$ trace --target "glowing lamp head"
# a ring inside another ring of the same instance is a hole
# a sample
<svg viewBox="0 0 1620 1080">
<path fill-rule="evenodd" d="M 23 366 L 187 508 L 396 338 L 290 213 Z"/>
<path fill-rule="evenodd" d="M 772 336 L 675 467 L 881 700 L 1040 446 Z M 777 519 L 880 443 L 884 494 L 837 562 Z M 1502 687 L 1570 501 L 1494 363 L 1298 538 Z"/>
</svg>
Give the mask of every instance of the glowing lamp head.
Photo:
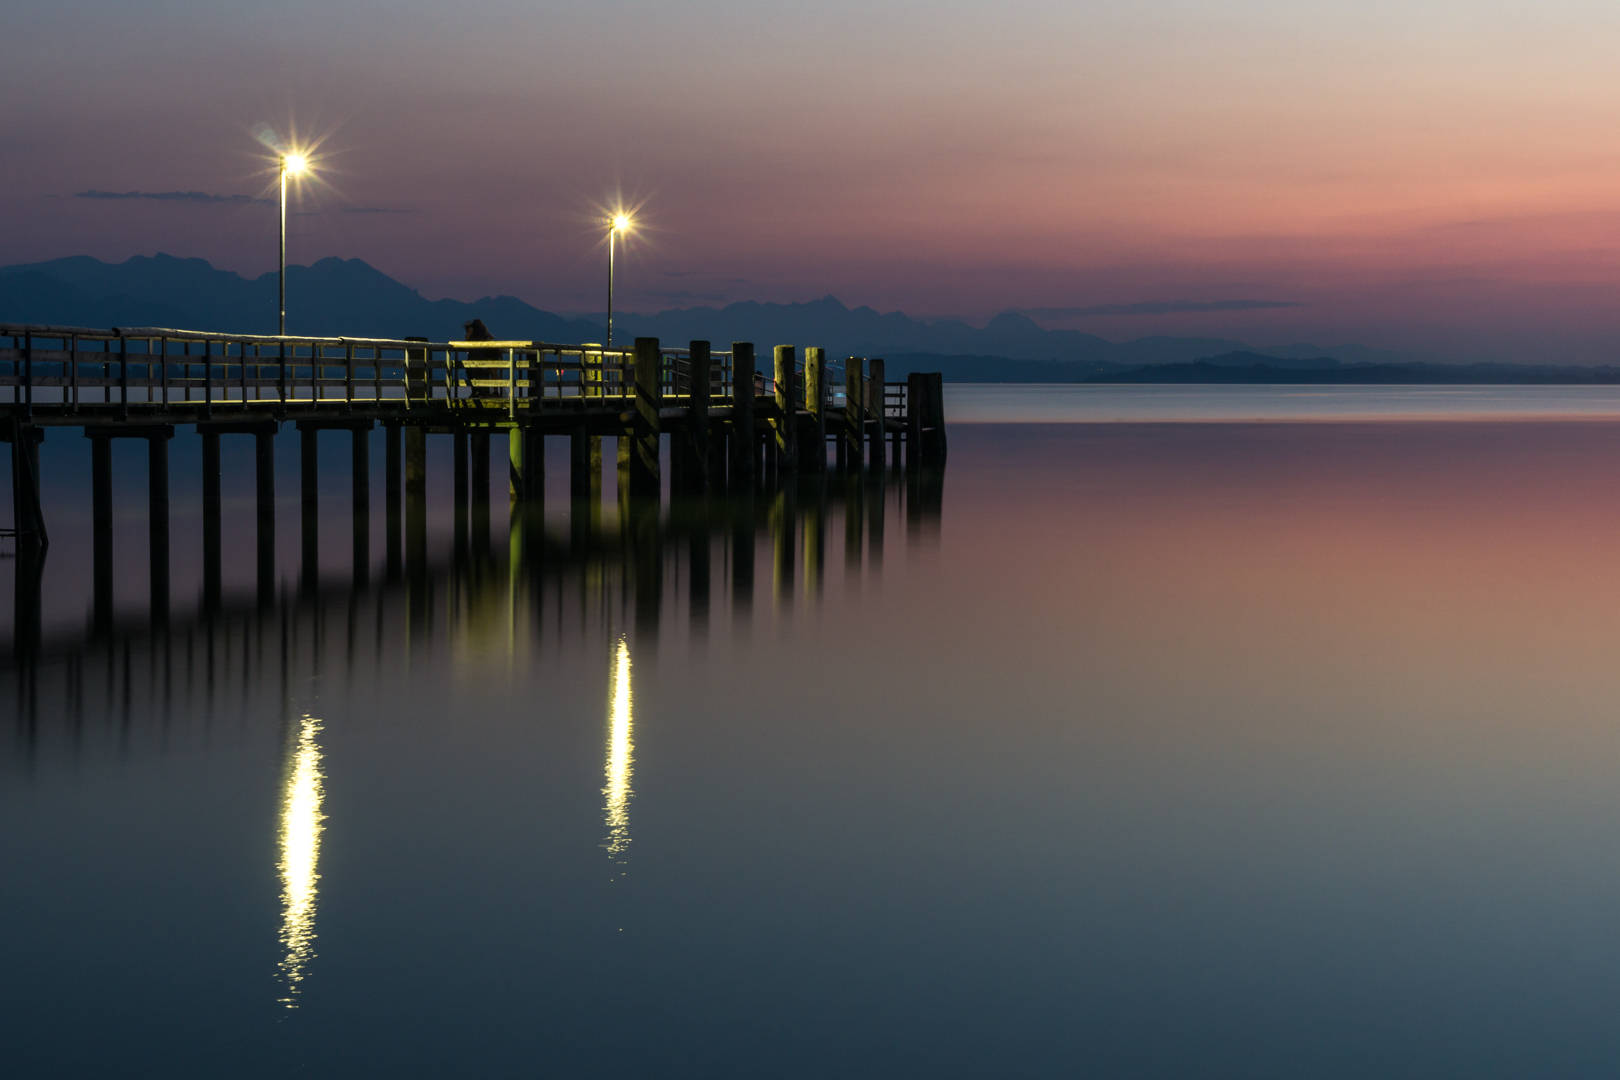
<svg viewBox="0 0 1620 1080">
<path fill-rule="evenodd" d="M 611 224 L 612 229 L 618 232 L 622 232 L 628 229 L 631 225 L 631 221 L 629 217 L 623 213 L 619 213 L 613 217 Z"/>
<path fill-rule="evenodd" d="M 283 168 L 288 174 L 297 175 L 304 173 L 308 169 L 309 163 L 307 156 L 301 153 L 291 153 L 284 156 L 283 161 Z"/>
</svg>

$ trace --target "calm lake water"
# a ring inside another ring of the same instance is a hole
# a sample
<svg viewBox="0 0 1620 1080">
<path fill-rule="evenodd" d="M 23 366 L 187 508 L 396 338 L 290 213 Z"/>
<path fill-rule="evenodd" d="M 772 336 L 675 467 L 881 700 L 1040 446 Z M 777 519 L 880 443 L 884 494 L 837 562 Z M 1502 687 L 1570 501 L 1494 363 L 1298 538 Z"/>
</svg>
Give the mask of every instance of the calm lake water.
<svg viewBox="0 0 1620 1080">
<path fill-rule="evenodd" d="M 1433 390 L 1349 390 L 1327 414 L 1316 390 L 1140 388 L 1105 394 L 949 387 L 951 455 L 943 480 L 808 484 L 792 494 L 619 516 L 611 496 L 598 526 L 571 528 L 562 443 L 551 446 L 547 532 L 541 544 L 508 543 L 502 490 L 488 557 L 452 558 L 446 439 L 430 439 L 430 570 L 423 581 L 349 588 L 348 453 L 335 436 L 323 480 L 322 582 L 298 591 L 296 434 L 282 441 L 281 563 L 288 587 L 268 613 L 253 607 L 251 443 L 225 445 L 227 609 L 210 623 L 194 617 L 200 532 L 194 435 L 174 438 L 174 612 L 167 635 L 145 627 L 144 463 L 119 457 L 118 628 L 89 641 L 88 450 L 76 432 L 52 432 L 42 450 L 50 534 L 44 659 L 0 672 L 8 720 L 0 750 L 0 1002 L 8 1076 L 1503 1077 L 1604 1074 L 1620 1052 L 1620 674 L 1620 422 L 1549 418 L 1544 391 L 1470 389 L 1469 406 L 1438 410 Z M 976 423 L 1064 412 L 1103 423 Z M 382 552 L 380 436 L 372 540 Z"/>
</svg>

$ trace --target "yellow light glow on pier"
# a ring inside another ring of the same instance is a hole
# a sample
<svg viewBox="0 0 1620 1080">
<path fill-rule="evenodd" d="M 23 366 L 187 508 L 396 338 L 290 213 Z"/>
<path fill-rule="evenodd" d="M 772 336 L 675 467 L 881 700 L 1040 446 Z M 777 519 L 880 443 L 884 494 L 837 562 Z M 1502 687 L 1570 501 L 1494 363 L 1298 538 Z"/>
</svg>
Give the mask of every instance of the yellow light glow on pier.
<svg viewBox="0 0 1620 1080">
<path fill-rule="evenodd" d="M 632 734 L 632 698 L 630 677 L 631 661 L 626 639 L 621 636 L 615 654 L 610 695 L 609 738 L 606 768 L 606 785 L 604 789 L 606 822 L 609 831 L 605 846 L 611 857 L 619 862 L 630 842 L 628 827 L 628 805 L 632 792 L 633 747 Z"/>
<path fill-rule="evenodd" d="M 287 996 L 280 1000 L 290 1008 L 296 1007 L 299 986 L 314 955 L 313 948 L 317 892 L 319 847 L 322 828 L 323 775 L 320 770 L 321 752 L 315 737 L 321 729 L 320 720 L 304 715 L 292 746 L 282 808 L 280 838 L 283 918 L 280 939 L 286 953 L 279 967 L 287 985 Z"/>
</svg>

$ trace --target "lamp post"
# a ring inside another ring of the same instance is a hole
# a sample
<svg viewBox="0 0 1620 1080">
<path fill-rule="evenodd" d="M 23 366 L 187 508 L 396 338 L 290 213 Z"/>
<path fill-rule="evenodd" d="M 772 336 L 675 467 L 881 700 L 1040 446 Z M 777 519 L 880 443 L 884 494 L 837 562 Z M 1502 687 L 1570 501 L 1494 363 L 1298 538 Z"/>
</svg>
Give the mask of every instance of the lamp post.
<svg viewBox="0 0 1620 1080">
<path fill-rule="evenodd" d="M 285 282 L 286 260 L 286 212 L 287 178 L 289 174 L 296 176 L 305 172 L 308 167 L 308 159 L 304 154 L 295 152 L 282 155 L 280 159 L 279 181 L 280 197 L 279 319 L 278 324 L 278 335 L 285 336 Z"/>
<path fill-rule="evenodd" d="M 610 219 L 608 232 L 609 246 L 609 279 L 607 333 L 607 347 L 611 349 L 613 342 L 613 307 L 615 244 L 616 235 L 628 229 L 632 223 L 630 218 L 620 211 Z"/>
</svg>

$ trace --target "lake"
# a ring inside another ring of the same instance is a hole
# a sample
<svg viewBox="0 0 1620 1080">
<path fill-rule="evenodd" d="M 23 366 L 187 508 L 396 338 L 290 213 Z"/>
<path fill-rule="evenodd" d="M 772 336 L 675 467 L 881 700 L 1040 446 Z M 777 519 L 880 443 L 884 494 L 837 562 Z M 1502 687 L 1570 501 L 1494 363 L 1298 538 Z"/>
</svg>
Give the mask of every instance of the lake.
<svg viewBox="0 0 1620 1080">
<path fill-rule="evenodd" d="M 805 479 L 793 492 L 638 509 L 613 503 L 583 525 L 570 512 L 563 444 L 550 448 L 544 537 L 511 540 L 499 481 L 491 546 L 457 558 L 449 515 L 448 440 L 430 438 L 430 567 L 418 581 L 386 582 L 377 509 L 370 588 L 349 586 L 348 455 L 336 440 L 322 469 L 321 579 L 299 583 L 297 434 L 282 435 L 278 552 L 284 588 L 267 609 L 254 603 L 252 444 L 225 442 L 225 608 L 198 616 L 201 508 L 194 434 L 174 437 L 173 611 L 167 632 L 147 625 L 143 448 L 117 446 L 118 591 L 112 629 L 90 634 L 88 447 L 74 430 L 52 430 L 42 450 L 49 549 L 41 660 L 0 670 L 8 720 L 0 754 L 0 993 L 9 1076 L 1453 1077 L 1599 1074 L 1620 1053 L 1620 784 L 1620 558 L 1620 397 L 1607 388 L 947 387 L 951 459 L 942 476 Z"/>
</svg>

